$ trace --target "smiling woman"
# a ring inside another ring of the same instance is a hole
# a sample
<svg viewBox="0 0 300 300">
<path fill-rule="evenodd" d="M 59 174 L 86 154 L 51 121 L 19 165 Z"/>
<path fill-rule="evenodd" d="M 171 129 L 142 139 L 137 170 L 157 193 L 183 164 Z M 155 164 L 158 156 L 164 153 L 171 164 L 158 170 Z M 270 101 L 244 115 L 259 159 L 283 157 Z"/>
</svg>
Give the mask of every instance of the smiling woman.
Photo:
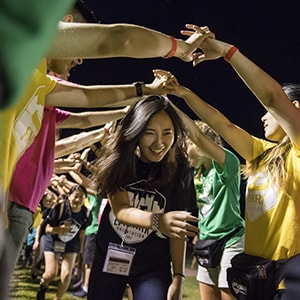
<svg viewBox="0 0 300 300">
<path fill-rule="evenodd" d="M 160 111 L 151 117 L 148 123 L 139 140 L 138 146 L 139 150 L 139 154 L 138 155 L 141 160 L 148 163 L 161 161 L 171 148 L 173 144 L 174 140 L 174 127 L 171 119 L 168 114 L 164 111 Z"/>
<path fill-rule="evenodd" d="M 95 259 L 92 268 L 89 284 L 89 300 L 104 299 L 121 299 L 127 284 L 131 285 L 134 299 L 167 299 L 167 295 L 173 299 L 180 299 L 185 271 L 184 261 L 186 236 L 194 236 L 198 231 L 197 227 L 185 221 L 197 221 L 196 217 L 187 212 L 197 208 L 192 172 L 187 161 L 185 142 L 186 135 L 185 128 L 178 114 L 164 96 L 151 95 L 136 103 L 121 122 L 115 133 L 103 147 L 101 155 L 97 164 L 98 171 L 96 175 L 99 191 L 105 196 L 109 195 L 110 202 L 103 212 L 97 236 L 97 245 Z M 112 286 L 115 288 L 107 290 L 106 286 Z M 172 277 L 170 262 L 172 264 L 173 278 Z"/>
</svg>

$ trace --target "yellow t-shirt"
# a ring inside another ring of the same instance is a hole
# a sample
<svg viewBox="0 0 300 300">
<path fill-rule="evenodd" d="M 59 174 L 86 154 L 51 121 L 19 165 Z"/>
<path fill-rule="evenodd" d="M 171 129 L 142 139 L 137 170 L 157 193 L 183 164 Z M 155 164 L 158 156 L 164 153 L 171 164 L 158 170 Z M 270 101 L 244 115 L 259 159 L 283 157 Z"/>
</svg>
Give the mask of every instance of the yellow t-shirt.
<svg viewBox="0 0 300 300">
<path fill-rule="evenodd" d="M 31 227 L 32 228 L 36 228 L 38 227 L 43 216 L 41 206 L 39 205 L 36 210 L 36 211 L 33 216 L 33 223 Z"/>
<path fill-rule="evenodd" d="M 1 159 L 0 176 L 0 181 L 1 201 L 8 189 L 15 166 L 18 159 L 30 145 L 40 129 L 41 123 L 43 116 L 45 97 L 56 85 L 56 81 L 46 76 L 47 68 L 46 59 L 43 59 L 38 67 L 34 71 L 32 78 L 26 90 L 26 91 L 17 103 L 6 109 L 0 111 L 0 122 L 1 126 L 0 145 L 0 155 Z"/>
<path fill-rule="evenodd" d="M 245 251 L 246 253 L 274 260 L 287 259 L 300 252 L 300 161 L 300 151 L 297 147 L 293 146 L 287 155 L 286 160 L 287 184 L 287 194 L 279 187 L 275 187 L 270 181 L 263 168 L 259 170 L 256 175 L 249 178 L 247 183 L 246 198 L 246 210 L 245 214 L 246 226 Z M 254 158 L 260 154 L 265 150 L 275 145 L 274 144 L 260 139 L 254 138 Z"/>
</svg>

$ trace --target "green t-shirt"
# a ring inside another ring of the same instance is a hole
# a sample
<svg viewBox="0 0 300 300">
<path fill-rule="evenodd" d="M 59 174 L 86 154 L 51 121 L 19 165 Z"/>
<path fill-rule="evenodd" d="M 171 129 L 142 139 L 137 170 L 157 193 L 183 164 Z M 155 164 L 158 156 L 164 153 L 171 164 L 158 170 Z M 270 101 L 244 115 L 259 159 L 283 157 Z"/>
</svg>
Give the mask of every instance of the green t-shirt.
<svg viewBox="0 0 300 300">
<path fill-rule="evenodd" d="M 98 230 L 98 218 L 100 207 L 102 200 L 102 199 L 99 195 L 95 194 L 95 195 L 88 194 L 87 197 L 87 203 L 85 204 L 86 206 L 90 211 L 92 219 L 91 224 L 86 228 L 85 235 L 87 235 L 96 234 Z"/>
<path fill-rule="evenodd" d="M 244 226 L 244 221 L 241 216 L 240 207 L 240 164 L 238 158 L 230 151 L 225 149 L 226 156 L 223 168 L 222 168 L 213 161 L 212 167 L 204 172 L 199 179 L 194 180 L 197 195 L 197 199 L 199 207 L 199 219 L 200 239 L 219 239 L 230 233 L 240 226 Z M 228 247 L 234 243 L 244 234 L 244 230 L 240 230 L 236 235 L 227 242 L 226 247 Z"/>
</svg>

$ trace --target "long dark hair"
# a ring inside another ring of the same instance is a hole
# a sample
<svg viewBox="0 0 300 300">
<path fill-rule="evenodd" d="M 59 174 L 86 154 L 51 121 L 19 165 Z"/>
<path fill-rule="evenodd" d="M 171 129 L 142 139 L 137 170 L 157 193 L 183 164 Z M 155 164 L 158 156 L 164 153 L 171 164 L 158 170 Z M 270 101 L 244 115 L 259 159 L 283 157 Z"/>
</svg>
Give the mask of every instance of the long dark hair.
<svg viewBox="0 0 300 300">
<path fill-rule="evenodd" d="M 97 169 L 95 176 L 98 191 L 103 195 L 112 194 L 120 187 L 124 187 L 136 179 L 136 151 L 139 139 L 151 117 L 158 112 L 163 110 L 168 114 L 172 121 L 175 130 L 174 137 L 174 142 L 171 148 L 161 162 L 155 164 L 155 174 L 152 182 L 158 187 L 166 185 L 173 177 L 179 169 L 183 180 L 187 173 L 188 167 L 186 149 L 186 139 L 187 133 L 183 123 L 179 116 L 169 103 L 167 97 L 156 95 L 150 95 L 135 104 L 120 123 L 115 133 L 111 136 L 103 147 L 101 155 L 95 165 Z"/>
</svg>

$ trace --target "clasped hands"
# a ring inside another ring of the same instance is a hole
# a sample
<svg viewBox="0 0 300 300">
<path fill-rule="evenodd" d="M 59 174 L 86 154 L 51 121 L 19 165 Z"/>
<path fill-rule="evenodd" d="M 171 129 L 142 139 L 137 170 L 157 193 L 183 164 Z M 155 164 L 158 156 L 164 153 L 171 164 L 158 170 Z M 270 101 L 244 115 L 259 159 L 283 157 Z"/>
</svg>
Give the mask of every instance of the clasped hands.
<svg viewBox="0 0 300 300">
<path fill-rule="evenodd" d="M 218 58 L 222 56 L 222 42 L 215 40 L 215 34 L 209 30 L 207 26 L 202 27 L 195 25 L 191 24 L 187 24 L 186 27 L 189 30 L 181 30 L 181 34 L 191 37 L 186 40 L 186 42 L 196 46 L 193 51 L 191 60 L 193 61 L 193 66 L 195 66 L 199 63 L 208 60 L 213 60 Z M 197 51 L 198 48 L 202 51 Z"/>
</svg>

